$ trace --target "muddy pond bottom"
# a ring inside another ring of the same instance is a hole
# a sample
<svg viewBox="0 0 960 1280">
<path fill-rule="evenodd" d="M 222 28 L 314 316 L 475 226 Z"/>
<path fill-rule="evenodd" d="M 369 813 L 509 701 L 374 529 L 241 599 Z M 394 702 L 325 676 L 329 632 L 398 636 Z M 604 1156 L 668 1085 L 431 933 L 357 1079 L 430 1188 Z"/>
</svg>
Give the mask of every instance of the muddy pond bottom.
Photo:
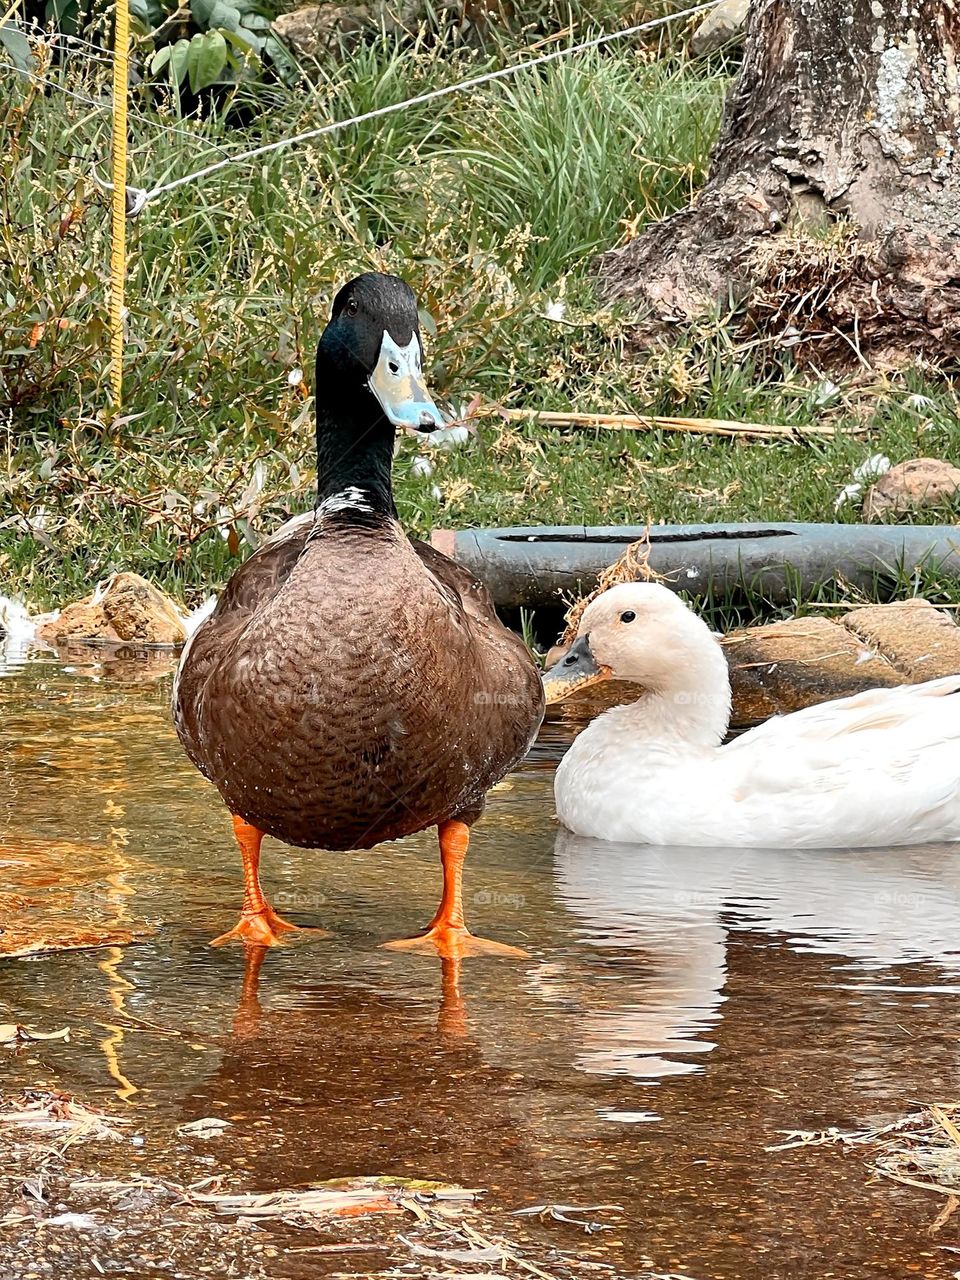
<svg viewBox="0 0 960 1280">
<path fill-rule="evenodd" d="M 338 1178 L 390 1176 L 484 1189 L 485 1220 L 537 1244 L 536 1266 L 512 1274 L 717 1278 L 954 1276 L 960 1268 L 960 1213 L 932 1229 L 946 1198 L 876 1176 L 868 1147 L 818 1145 L 773 1151 L 789 1132 L 881 1126 L 922 1104 L 960 1095 L 960 862 L 950 846 L 845 853 L 645 849 L 580 840 L 560 831 L 553 816 L 552 774 L 566 743 L 551 731 L 492 796 L 474 835 L 464 881 L 469 923 L 477 932 L 529 950 L 529 960 L 465 960 L 459 975 L 436 960 L 378 950 L 378 943 L 422 928 L 435 909 L 440 877 L 434 832 L 358 854 L 323 854 L 264 842 L 263 882 L 276 907 L 297 923 L 323 926 L 332 936 L 246 956 L 239 946 L 211 949 L 208 941 L 236 922 L 241 886 L 239 862 L 221 800 L 184 758 L 168 720 L 169 673 L 91 659 L 70 669 L 52 660 L 22 663 L 0 678 L 0 1018 L 43 1034 L 69 1027 L 69 1037 L 0 1046 L 4 1103 L 31 1090 L 60 1091 L 118 1119 L 120 1139 L 82 1145 L 82 1172 L 267 1192 Z M 121 1208 L 109 1220 L 87 1204 L 76 1222 L 47 1225 L 72 1208 L 67 1173 L 80 1143 L 48 1166 L 57 1194 L 24 1190 L 32 1134 L 24 1133 L 0 1183 L 0 1276 L 82 1275 L 118 1274 L 125 1249 Z M 499 1270 L 478 1248 L 456 1257 L 325 1252 L 318 1231 L 265 1221 L 256 1228 L 249 1260 L 215 1235 L 178 1257 L 157 1257 L 143 1244 L 127 1275 L 478 1275 Z M 180 1128 L 200 1118 L 227 1121 L 207 1137 Z M 561 1206 L 532 1217 L 512 1214 L 536 1206 Z"/>
</svg>

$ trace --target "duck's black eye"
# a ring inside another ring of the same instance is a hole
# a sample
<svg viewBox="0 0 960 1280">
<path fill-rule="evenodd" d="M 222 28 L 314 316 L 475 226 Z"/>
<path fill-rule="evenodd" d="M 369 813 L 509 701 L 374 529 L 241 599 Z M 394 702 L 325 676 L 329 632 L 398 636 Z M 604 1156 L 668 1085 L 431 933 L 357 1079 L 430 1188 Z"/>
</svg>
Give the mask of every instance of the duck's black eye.
<svg viewBox="0 0 960 1280">
<path fill-rule="evenodd" d="M 390 361 L 388 366 L 391 373 L 395 375 L 399 374 L 400 370 L 398 363 L 394 361 Z"/>
<path fill-rule="evenodd" d="M 626 610 L 620 614 L 620 621 L 623 623 L 629 623 L 635 620 L 637 614 L 632 610 Z"/>
<path fill-rule="evenodd" d="M 570 653 L 564 657 L 563 661 L 563 665 L 574 665 L 577 661 L 577 657 L 574 653 Z"/>
<path fill-rule="evenodd" d="M 357 299 L 354 297 L 350 297 L 346 304 L 346 311 L 349 316 L 354 316 L 358 313 L 359 305 Z"/>
</svg>

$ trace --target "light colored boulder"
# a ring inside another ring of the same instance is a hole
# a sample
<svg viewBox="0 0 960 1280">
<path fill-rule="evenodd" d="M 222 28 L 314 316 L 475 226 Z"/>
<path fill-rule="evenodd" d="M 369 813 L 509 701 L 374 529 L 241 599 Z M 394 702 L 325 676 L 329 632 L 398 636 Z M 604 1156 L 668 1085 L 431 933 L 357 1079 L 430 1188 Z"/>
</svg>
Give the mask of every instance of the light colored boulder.
<svg viewBox="0 0 960 1280">
<path fill-rule="evenodd" d="M 691 38 L 691 51 L 696 56 L 702 56 L 714 52 L 738 37 L 744 29 L 749 12 L 750 0 L 720 0 L 716 7 L 708 13 Z"/>
<path fill-rule="evenodd" d="M 182 618 L 173 600 L 137 574 L 122 572 L 114 575 L 89 597 L 66 607 L 57 617 L 38 628 L 38 638 L 47 643 L 54 644 L 68 640 L 88 640 L 170 647 L 178 647 L 186 641 L 186 634 Z"/>
<path fill-rule="evenodd" d="M 909 682 L 920 682 L 960 672 L 960 628 L 956 624 L 954 616 L 919 598 L 905 601 L 855 609 L 840 619 L 842 626 L 857 635 L 869 648 L 878 652 Z"/>
<path fill-rule="evenodd" d="M 304 7 L 278 16 L 273 23 L 273 29 L 282 42 L 295 54 L 301 57 L 314 58 L 323 54 L 335 40 L 354 35 L 371 24 L 371 9 L 365 5 L 342 6 L 330 3 Z"/>
<path fill-rule="evenodd" d="M 919 508 L 940 506 L 952 500 L 960 489 L 960 468 L 942 460 L 931 458 L 918 458 L 905 461 L 889 469 L 869 490 L 864 500 L 863 515 L 866 520 L 876 519 L 886 513 L 897 514 L 909 512 Z"/>
<path fill-rule="evenodd" d="M 445 16 L 459 22 L 463 12 L 463 0 L 442 0 L 429 10 L 425 0 L 370 0 L 370 3 L 348 4 L 324 3 L 305 6 L 280 15 L 273 21 L 273 30 L 282 42 L 297 56 L 305 58 L 319 58 L 331 50 L 353 48 L 366 32 L 384 30 L 388 34 L 412 33 L 433 14 L 438 21 Z"/>
</svg>

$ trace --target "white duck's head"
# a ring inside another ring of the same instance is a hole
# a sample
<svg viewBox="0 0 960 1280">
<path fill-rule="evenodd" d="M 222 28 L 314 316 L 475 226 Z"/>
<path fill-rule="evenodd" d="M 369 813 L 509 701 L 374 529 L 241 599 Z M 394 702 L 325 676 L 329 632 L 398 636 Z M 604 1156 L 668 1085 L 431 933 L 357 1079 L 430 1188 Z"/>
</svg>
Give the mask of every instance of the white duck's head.
<svg viewBox="0 0 960 1280">
<path fill-rule="evenodd" d="M 728 689 L 726 659 L 708 626 L 669 588 L 653 582 L 620 584 L 607 590 L 590 603 L 581 616 L 576 640 L 566 654 L 543 676 L 547 702 L 557 702 L 598 681 L 614 678 L 641 684 L 649 693 L 668 695 L 682 703 L 684 696 L 699 697 L 708 691 L 718 694 Z"/>
</svg>

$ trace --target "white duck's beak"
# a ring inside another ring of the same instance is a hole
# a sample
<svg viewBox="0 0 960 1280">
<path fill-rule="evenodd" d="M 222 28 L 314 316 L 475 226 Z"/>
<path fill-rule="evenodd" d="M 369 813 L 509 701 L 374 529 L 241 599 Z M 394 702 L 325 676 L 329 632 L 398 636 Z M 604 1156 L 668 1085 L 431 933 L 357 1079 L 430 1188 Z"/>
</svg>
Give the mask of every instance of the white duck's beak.
<svg viewBox="0 0 960 1280">
<path fill-rule="evenodd" d="M 563 701 L 581 690 L 613 677 L 612 669 L 605 665 L 598 664 L 590 648 L 589 634 L 578 637 L 563 657 L 544 673 L 542 678 L 546 703 L 550 705 Z"/>
<path fill-rule="evenodd" d="M 378 361 L 369 379 L 369 386 L 391 424 L 417 435 L 428 434 L 444 426 L 443 420 L 427 390 L 422 377 L 422 356 L 418 334 L 414 333 L 409 343 L 403 347 L 398 345 L 388 331 L 384 330 Z"/>
</svg>

